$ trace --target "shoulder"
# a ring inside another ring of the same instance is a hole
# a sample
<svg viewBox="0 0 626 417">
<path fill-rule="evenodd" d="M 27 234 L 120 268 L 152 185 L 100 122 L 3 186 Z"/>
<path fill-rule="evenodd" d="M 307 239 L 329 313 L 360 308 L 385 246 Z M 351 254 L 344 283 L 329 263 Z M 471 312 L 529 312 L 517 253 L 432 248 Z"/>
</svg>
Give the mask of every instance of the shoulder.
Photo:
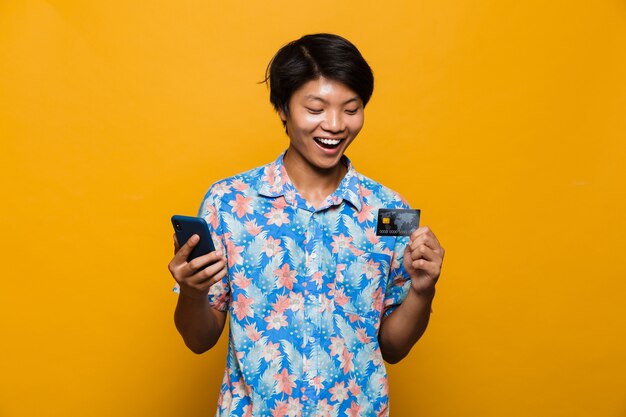
<svg viewBox="0 0 626 417">
<path fill-rule="evenodd" d="M 389 208 L 410 208 L 409 203 L 399 193 L 388 187 L 362 174 L 357 172 L 361 189 L 360 191 L 363 198 L 368 205 L 372 205 Z"/>
<path fill-rule="evenodd" d="M 270 164 L 266 164 L 232 176 L 219 180 L 212 184 L 205 195 L 205 199 L 217 200 L 232 199 L 238 194 L 248 196 L 251 194 L 256 194 L 257 186 L 266 168 Z"/>
</svg>

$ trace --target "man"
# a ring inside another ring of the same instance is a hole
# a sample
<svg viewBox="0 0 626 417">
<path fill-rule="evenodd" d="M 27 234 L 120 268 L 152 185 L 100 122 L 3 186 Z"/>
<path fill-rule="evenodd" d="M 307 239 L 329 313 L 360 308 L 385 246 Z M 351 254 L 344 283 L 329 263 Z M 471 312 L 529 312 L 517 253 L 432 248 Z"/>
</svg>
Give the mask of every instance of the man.
<svg viewBox="0 0 626 417">
<path fill-rule="evenodd" d="M 176 326 L 190 350 L 202 354 L 218 341 L 230 311 L 228 357 L 216 416 L 387 416 L 389 411 L 385 362 L 395 363 L 405 357 L 426 328 L 445 250 L 427 227 L 418 228 L 410 237 L 376 236 L 376 214 L 379 208 L 406 208 L 410 207 L 397 193 L 358 173 L 344 154 L 364 124 L 364 109 L 374 89 L 371 69 L 353 44 L 335 34 L 306 35 L 280 49 L 267 68 L 270 98 L 282 121 L 290 141 L 287 151 L 272 163 L 215 183 L 206 195 L 199 213 L 209 224 L 217 251 L 186 263 L 187 256 L 199 239 L 195 235 L 181 247 L 175 242 L 176 254 L 168 266 L 180 289 L 175 316 Z"/>
</svg>

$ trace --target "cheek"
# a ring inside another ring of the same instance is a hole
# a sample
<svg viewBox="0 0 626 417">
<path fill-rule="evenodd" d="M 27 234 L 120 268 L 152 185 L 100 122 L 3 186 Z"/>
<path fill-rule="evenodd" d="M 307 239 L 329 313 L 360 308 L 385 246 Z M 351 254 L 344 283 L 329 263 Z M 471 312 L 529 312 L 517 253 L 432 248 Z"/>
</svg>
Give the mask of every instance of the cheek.
<svg viewBox="0 0 626 417">
<path fill-rule="evenodd" d="M 350 130 L 355 137 L 358 133 L 359 133 L 362 128 L 364 124 L 364 119 L 365 118 L 361 117 L 350 121 L 349 126 Z"/>
<path fill-rule="evenodd" d="M 320 115 L 306 114 L 308 115 L 303 115 L 296 120 L 293 121 L 292 126 L 293 127 L 292 131 L 295 133 L 296 131 L 302 134 L 307 135 L 315 131 L 323 120 L 323 119 Z"/>
<path fill-rule="evenodd" d="M 320 124 L 324 119 L 324 116 L 320 114 L 319 115 L 307 113 L 301 118 L 302 122 L 302 125 L 307 127 L 316 126 Z"/>
</svg>

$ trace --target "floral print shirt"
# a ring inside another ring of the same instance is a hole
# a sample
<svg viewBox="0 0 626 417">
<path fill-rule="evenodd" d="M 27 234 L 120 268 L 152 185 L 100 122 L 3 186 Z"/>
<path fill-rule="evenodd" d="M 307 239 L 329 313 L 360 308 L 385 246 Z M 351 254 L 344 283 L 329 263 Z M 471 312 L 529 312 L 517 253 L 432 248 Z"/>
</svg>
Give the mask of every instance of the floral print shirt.
<svg viewBox="0 0 626 417">
<path fill-rule="evenodd" d="M 212 307 L 229 313 L 229 340 L 227 361 L 216 416 L 329 416 L 389 416 L 387 376 L 377 337 L 382 317 L 391 313 L 405 298 L 411 283 L 401 261 L 408 237 L 376 236 L 377 208 L 409 208 L 408 204 L 395 192 L 356 172 L 347 157 L 342 158 L 348 169 L 338 188 L 316 209 L 304 200 L 288 177 L 281 155 L 275 162 L 215 183 L 205 196 L 199 215 L 208 221 L 216 247 L 224 252 L 229 275 L 210 289 L 209 300 Z"/>
</svg>

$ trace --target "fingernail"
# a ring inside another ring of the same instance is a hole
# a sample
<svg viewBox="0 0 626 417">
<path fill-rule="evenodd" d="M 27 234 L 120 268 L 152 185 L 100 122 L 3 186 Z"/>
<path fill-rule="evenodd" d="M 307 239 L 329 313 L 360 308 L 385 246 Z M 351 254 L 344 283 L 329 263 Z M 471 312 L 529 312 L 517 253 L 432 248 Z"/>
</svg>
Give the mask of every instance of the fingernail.
<svg viewBox="0 0 626 417">
<path fill-rule="evenodd" d="M 192 244 L 193 243 L 197 243 L 199 240 L 199 236 L 195 234 L 190 238 Z"/>
<path fill-rule="evenodd" d="M 215 256 L 221 257 L 223 254 L 221 250 L 216 250 L 215 254 L 217 255 Z"/>
</svg>

